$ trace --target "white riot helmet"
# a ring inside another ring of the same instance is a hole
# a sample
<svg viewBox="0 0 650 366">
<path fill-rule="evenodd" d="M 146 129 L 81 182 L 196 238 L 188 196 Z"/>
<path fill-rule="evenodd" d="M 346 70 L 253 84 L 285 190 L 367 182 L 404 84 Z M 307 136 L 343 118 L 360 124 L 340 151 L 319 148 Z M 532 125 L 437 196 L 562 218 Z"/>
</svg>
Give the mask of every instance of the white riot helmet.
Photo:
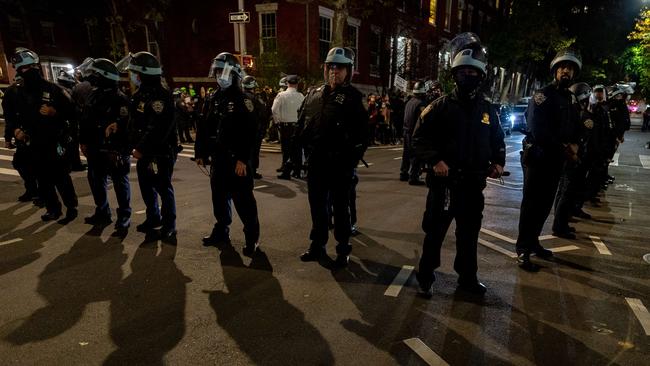
<svg viewBox="0 0 650 366">
<path fill-rule="evenodd" d="M 582 61 L 580 53 L 576 50 L 569 48 L 567 48 L 559 51 L 551 62 L 550 67 L 551 73 L 554 74 L 557 67 L 561 62 L 570 62 L 574 64 L 576 68 L 575 75 L 576 75 L 581 71 L 582 65 Z"/>
<path fill-rule="evenodd" d="M 452 57 L 451 69 L 452 73 L 456 69 L 462 67 L 472 67 L 480 71 L 484 77 L 487 75 L 487 57 L 484 49 L 478 36 L 471 32 L 467 32 L 458 35 L 451 41 L 449 45 Z"/>
<path fill-rule="evenodd" d="M 39 56 L 34 52 L 28 49 L 21 47 L 16 48 L 14 53 L 11 57 L 10 61 L 12 65 L 16 70 L 24 66 L 32 65 L 36 65 L 40 63 Z"/>
</svg>

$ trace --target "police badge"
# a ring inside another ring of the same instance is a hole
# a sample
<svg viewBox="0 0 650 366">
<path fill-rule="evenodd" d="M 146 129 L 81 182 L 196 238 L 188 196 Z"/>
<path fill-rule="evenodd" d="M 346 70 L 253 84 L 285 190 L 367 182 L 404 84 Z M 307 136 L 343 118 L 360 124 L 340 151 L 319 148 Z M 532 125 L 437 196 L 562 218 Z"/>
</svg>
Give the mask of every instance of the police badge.
<svg viewBox="0 0 650 366">
<path fill-rule="evenodd" d="M 245 105 L 249 112 L 253 112 L 254 108 L 253 102 L 249 99 L 245 99 L 244 102 Z"/>
<path fill-rule="evenodd" d="M 593 120 L 589 119 L 588 119 L 584 121 L 584 126 L 588 129 L 592 129 L 594 127 L 594 123 Z"/>
<path fill-rule="evenodd" d="M 152 102 L 151 106 L 155 113 L 159 114 L 162 113 L 163 109 L 164 109 L 164 105 L 163 101 L 159 100 L 155 100 L 157 101 Z"/>
</svg>

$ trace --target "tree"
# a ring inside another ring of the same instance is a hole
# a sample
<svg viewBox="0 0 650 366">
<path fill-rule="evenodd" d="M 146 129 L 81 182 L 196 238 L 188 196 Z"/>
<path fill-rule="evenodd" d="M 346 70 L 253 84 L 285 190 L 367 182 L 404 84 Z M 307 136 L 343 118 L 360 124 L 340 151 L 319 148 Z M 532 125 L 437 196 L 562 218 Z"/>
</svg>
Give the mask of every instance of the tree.
<svg viewBox="0 0 650 366">
<path fill-rule="evenodd" d="M 628 73 L 633 74 L 638 77 L 640 90 L 646 98 L 650 97 L 650 7 L 642 9 L 634 27 L 634 30 L 629 34 L 628 38 L 633 41 L 637 41 L 637 44 L 628 48 L 623 55 L 625 65 L 625 69 Z"/>
</svg>

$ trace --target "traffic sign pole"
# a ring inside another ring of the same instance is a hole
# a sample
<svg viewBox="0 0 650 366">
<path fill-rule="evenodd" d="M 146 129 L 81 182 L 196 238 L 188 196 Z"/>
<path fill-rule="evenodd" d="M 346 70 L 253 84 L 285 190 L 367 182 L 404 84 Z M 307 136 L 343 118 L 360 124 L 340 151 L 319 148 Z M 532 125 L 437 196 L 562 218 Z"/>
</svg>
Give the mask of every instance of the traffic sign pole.
<svg viewBox="0 0 650 366">
<path fill-rule="evenodd" d="M 240 43 L 240 52 L 243 56 L 247 54 L 246 43 L 246 36 L 245 23 L 241 22 L 240 24 L 239 22 Z M 239 10 L 240 12 L 244 12 L 244 0 L 239 0 Z"/>
</svg>

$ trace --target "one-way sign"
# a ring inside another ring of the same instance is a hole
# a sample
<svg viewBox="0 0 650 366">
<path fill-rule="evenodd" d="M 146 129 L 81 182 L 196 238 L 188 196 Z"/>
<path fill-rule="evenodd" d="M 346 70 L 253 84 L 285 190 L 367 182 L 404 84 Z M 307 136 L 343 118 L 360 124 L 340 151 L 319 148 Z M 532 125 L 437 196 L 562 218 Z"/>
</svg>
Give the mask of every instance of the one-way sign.
<svg viewBox="0 0 650 366">
<path fill-rule="evenodd" d="M 229 14 L 229 22 L 232 23 L 249 23 L 250 21 L 250 12 L 232 12 L 230 13 Z"/>
</svg>

